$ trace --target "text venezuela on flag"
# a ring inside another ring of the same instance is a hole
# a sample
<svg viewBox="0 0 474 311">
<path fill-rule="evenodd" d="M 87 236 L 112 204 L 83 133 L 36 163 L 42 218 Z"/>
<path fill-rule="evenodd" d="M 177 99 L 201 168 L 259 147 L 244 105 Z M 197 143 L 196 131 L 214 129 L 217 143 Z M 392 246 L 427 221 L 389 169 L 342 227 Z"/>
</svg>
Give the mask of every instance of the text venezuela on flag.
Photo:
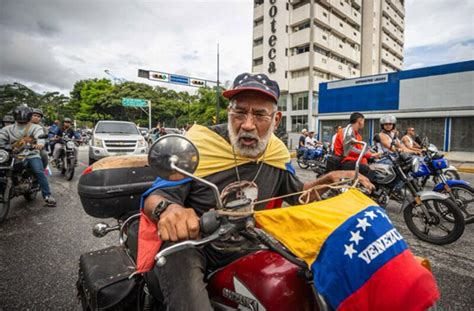
<svg viewBox="0 0 474 311">
<path fill-rule="evenodd" d="M 385 212 L 370 199 L 354 188 L 336 197 L 306 205 L 256 212 L 255 217 L 258 225 L 280 241 L 297 256 L 305 261 L 312 270 L 317 291 L 323 295 L 332 308 L 340 310 L 425 310 L 434 304 L 439 298 L 439 292 L 432 274 L 417 261 L 400 234 L 393 226 Z"/>
</svg>

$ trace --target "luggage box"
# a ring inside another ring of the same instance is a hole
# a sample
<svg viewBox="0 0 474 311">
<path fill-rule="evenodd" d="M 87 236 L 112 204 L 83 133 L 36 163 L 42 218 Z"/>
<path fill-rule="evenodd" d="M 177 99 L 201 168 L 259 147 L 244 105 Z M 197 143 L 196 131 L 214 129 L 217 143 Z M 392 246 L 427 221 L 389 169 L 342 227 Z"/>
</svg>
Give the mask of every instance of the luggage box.
<svg viewBox="0 0 474 311">
<path fill-rule="evenodd" d="M 141 195 L 152 186 L 156 176 L 148 165 L 147 155 L 134 155 L 132 156 L 121 156 L 109 157 L 102 159 L 86 169 L 80 178 L 78 184 L 78 191 L 83 208 L 88 215 L 98 218 L 110 218 L 123 219 L 135 213 L 139 212 L 139 206 Z"/>
</svg>

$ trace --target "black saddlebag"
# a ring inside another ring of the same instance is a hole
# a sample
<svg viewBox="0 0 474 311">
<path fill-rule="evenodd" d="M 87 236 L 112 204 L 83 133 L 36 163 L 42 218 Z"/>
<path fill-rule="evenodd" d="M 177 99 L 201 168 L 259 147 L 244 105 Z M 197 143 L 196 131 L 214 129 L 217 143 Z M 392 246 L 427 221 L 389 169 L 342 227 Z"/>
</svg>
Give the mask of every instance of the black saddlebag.
<svg viewBox="0 0 474 311">
<path fill-rule="evenodd" d="M 79 271 L 79 278 L 77 282 L 78 297 L 81 299 L 82 306 L 84 310 L 105 310 L 119 306 L 126 310 L 128 305 L 133 309 L 136 305 L 136 301 L 140 287 L 138 277 L 128 278 L 135 270 L 135 266 L 133 261 L 127 254 L 124 248 L 120 246 L 114 246 L 108 248 L 96 251 L 85 253 L 80 256 Z"/>
<path fill-rule="evenodd" d="M 150 188 L 157 176 L 148 165 L 147 156 L 135 155 L 137 156 L 121 156 L 104 158 L 95 163 L 84 171 L 78 182 L 78 191 L 82 205 L 86 213 L 91 216 L 97 218 L 111 218 L 122 219 L 138 212 L 141 195 Z"/>
</svg>

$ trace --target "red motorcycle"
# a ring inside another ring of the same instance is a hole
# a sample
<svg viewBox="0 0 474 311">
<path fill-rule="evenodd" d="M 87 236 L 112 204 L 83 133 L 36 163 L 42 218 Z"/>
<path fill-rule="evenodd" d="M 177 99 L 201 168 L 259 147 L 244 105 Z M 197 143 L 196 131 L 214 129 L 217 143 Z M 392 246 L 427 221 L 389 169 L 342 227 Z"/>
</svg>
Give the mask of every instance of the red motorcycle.
<svg viewBox="0 0 474 311">
<path fill-rule="evenodd" d="M 145 165 L 143 157 L 133 161 L 135 166 L 127 167 L 122 160 L 119 168 L 113 166 L 118 158 L 105 158 L 87 169 L 79 181 L 79 192 L 84 209 L 91 216 L 104 218 L 113 217 L 118 218 L 118 225 L 112 226 L 99 222 L 93 229 L 94 236 L 101 237 L 112 231 L 119 230 L 119 245 L 100 250 L 82 254 L 80 260 L 79 278 L 77 283 L 78 295 L 84 310 L 110 309 L 117 310 L 164 310 L 157 293 L 147 276 L 135 273 L 136 265 L 138 225 L 139 214 L 129 216 L 131 212 L 138 210 L 138 193 L 143 193 L 139 186 L 131 187 L 134 183 L 130 176 L 139 179 L 144 189 L 148 189 L 155 173 L 164 179 L 189 177 L 206 184 L 213 189 L 218 202 L 218 207 L 223 205 L 216 186 L 191 174 L 197 168 L 198 154 L 193 144 L 181 136 L 169 137 L 165 140 L 157 141 L 151 148 L 148 160 L 149 166 Z M 216 271 L 210 271 L 207 276 L 208 290 L 214 310 L 326 310 L 330 309 L 322 296 L 317 293 L 312 283 L 313 277 L 305 262 L 296 257 L 270 235 L 255 227 L 255 222 L 250 213 L 244 216 L 224 215 L 218 208 L 202 215 L 200 222 L 202 239 L 184 241 L 162 250 L 155 257 L 157 265 L 165 265 L 167 256 L 188 248 L 199 247 L 238 236 L 252 241 L 259 245 L 259 250 L 247 255 Z M 238 212 L 248 210 L 252 200 L 240 199 L 239 201 L 225 202 L 227 208 L 231 203 L 233 210 Z M 134 208 L 126 210 L 120 202 L 125 201 Z M 121 180 L 123 184 L 109 184 Z"/>
</svg>

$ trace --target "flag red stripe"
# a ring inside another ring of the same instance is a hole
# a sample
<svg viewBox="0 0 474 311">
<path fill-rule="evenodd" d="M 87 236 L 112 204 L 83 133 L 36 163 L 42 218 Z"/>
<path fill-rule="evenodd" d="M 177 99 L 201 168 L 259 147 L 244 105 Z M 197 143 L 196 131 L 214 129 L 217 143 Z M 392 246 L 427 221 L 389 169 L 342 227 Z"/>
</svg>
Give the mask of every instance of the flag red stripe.
<svg viewBox="0 0 474 311">
<path fill-rule="evenodd" d="M 141 273 L 149 271 L 153 268 L 155 260 L 154 257 L 160 248 L 162 243 L 162 242 L 159 238 L 156 223 L 149 219 L 142 209 L 141 211 L 139 227 L 138 243 L 137 266 L 137 272 Z"/>
</svg>

